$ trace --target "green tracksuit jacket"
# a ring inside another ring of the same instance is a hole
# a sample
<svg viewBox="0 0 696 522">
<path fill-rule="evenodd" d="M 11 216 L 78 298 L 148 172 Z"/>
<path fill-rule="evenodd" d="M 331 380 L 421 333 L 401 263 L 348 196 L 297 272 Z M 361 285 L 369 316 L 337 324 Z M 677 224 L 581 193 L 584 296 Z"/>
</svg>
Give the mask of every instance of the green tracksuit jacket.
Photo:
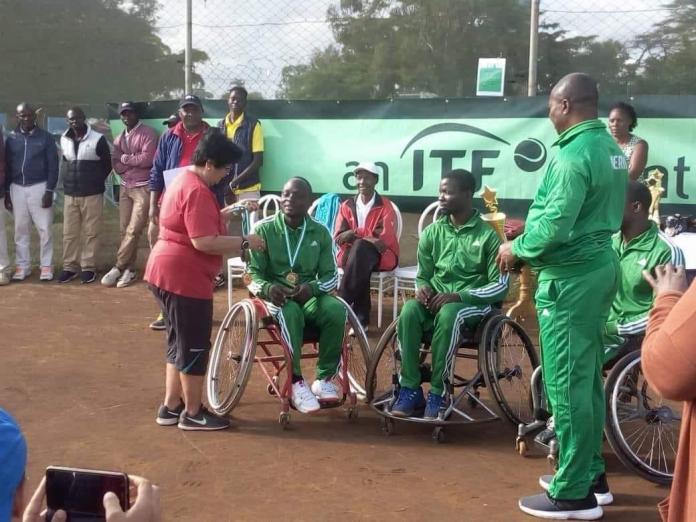
<svg viewBox="0 0 696 522">
<path fill-rule="evenodd" d="M 475 210 L 468 222 L 458 228 L 453 227 L 448 215 L 443 216 L 425 229 L 418 243 L 417 257 L 418 267 L 416 282 L 417 288 L 429 286 L 438 293 L 458 293 L 462 302 L 468 305 L 482 306 L 502 301 L 508 290 L 507 279 L 501 279 L 499 270 L 495 261 L 500 243 L 498 236 L 494 229 L 481 219 L 479 212 Z"/>
<path fill-rule="evenodd" d="M 267 301 L 267 308 L 279 323 L 280 334 L 291 349 L 294 376 L 302 375 L 301 360 L 304 330 L 308 322 L 319 329 L 319 354 L 316 371 L 317 378 L 325 379 L 335 375 L 340 358 L 346 321 L 346 311 L 342 303 L 328 293 L 336 288 L 338 277 L 333 248 L 333 240 L 326 227 L 308 216 L 304 220 L 305 231 L 295 264 L 291 268 L 285 238 L 284 214 L 278 213 L 273 217 L 263 220 L 253 230 L 264 239 L 267 249 L 263 252 L 252 252 L 248 269 L 252 279 L 249 289 L 253 294 L 265 300 L 269 299 L 268 291 L 274 283 L 293 288 L 285 277 L 292 271 L 299 275 L 299 284 L 308 283 L 314 296 L 302 305 L 290 299 L 280 308 Z M 302 225 L 296 229 L 287 228 L 290 252 L 294 255 L 302 234 Z"/>
<path fill-rule="evenodd" d="M 304 237 L 294 268 L 290 266 L 285 237 L 284 215 L 280 212 L 274 216 L 260 221 L 254 229 L 254 233 L 262 237 L 266 244 L 266 250 L 262 252 L 252 252 L 249 270 L 252 280 L 249 289 L 252 293 L 264 299 L 268 299 L 268 291 L 271 285 L 278 283 L 291 289 L 292 285 L 286 279 L 287 274 L 293 271 L 299 275 L 299 284 L 308 283 L 315 297 L 330 292 L 336 288 L 338 280 L 337 268 L 333 252 L 333 240 L 326 227 L 307 216 L 305 220 L 306 228 Z M 301 226 L 294 230 L 288 227 L 291 254 L 295 252 L 301 235 Z"/>
<path fill-rule="evenodd" d="M 527 217 L 524 233 L 514 240 L 512 247 L 513 254 L 526 261 L 539 272 L 539 279 L 564 277 L 571 275 L 589 272 L 604 265 L 613 254 L 611 248 L 611 235 L 620 229 L 627 181 L 627 160 L 600 120 L 589 120 L 576 125 L 562 133 L 554 144 L 560 149 L 556 157 L 552 160 L 537 192 Z"/>
<path fill-rule="evenodd" d="M 546 394 L 553 415 L 556 434 L 559 444 L 559 467 L 549 487 L 549 495 L 556 499 L 580 499 L 586 496 L 594 479 L 604 471 L 602 451 L 605 405 L 602 371 L 604 361 L 603 336 L 610 309 L 619 284 L 618 259 L 611 245 L 611 237 L 621 226 L 628 176 L 626 158 L 599 120 L 587 120 L 562 132 L 554 145 L 560 147 L 556 157 L 551 161 L 528 214 L 524 233 L 513 242 L 511 251 L 538 271 L 540 281 L 535 295 L 542 352 L 542 369 Z"/>
<path fill-rule="evenodd" d="M 654 300 L 653 289 L 642 276 L 643 269 L 652 272 L 656 266 L 670 263 L 676 266 L 684 266 L 684 255 L 680 248 L 673 244 L 665 234 L 660 231 L 654 222 L 650 222 L 649 229 L 625 244 L 621 231 L 613 236 L 612 245 L 619 257 L 620 273 L 619 287 L 611 309 L 606 328 L 607 335 L 635 335 L 643 333 L 647 326 L 648 315 Z"/>
<path fill-rule="evenodd" d="M 418 270 L 416 282 L 417 287 L 429 286 L 438 293 L 458 293 L 462 301 L 445 304 L 435 315 L 415 299 L 409 300 L 402 309 L 397 328 L 401 354 L 400 384 L 407 388 L 415 389 L 421 385 L 420 350 L 424 332 L 432 331 L 431 352 L 431 393 L 442 395 L 454 366 L 453 362 L 458 343 L 460 326 L 473 330 L 484 316 L 491 310 L 491 304 L 502 301 L 508 289 L 508 276 L 501 276 L 495 261 L 500 243 L 497 234 L 490 225 L 481 220 L 479 213 L 475 211 L 473 216 L 462 226 L 454 228 L 448 216 L 443 216 L 424 230 L 418 245 Z"/>
</svg>

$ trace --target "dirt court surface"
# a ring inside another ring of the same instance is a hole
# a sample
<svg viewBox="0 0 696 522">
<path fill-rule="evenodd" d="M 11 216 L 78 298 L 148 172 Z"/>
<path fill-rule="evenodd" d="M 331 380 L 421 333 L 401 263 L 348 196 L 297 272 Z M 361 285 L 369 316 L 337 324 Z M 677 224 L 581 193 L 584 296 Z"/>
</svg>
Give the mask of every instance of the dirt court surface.
<svg viewBox="0 0 696 522">
<path fill-rule="evenodd" d="M 118 470 L 143 475 L 161 485 L 163 510 L 167 520 L 206 521 L 247 520 L 417 520 L 504 521 L 531 520 L 517 510 L 517 497 L 538 492 L 537 477 L 549 471 L 544 457 L 520 458 L 514 451 L 515 429 L 502 423 L 448 429 L 446 444 L 432 444 L 429 428 L 399 424 L 393 437 L 383 436 L 377 417 L 364 405 L 356 422 L 349 423 L 341 409 L 328 410 L 313 418 L 293 412 L 290 428 L 283 432 L 277 422 L 279 403 L 267 394 L 261 373 L 255 369 L 240 405 L 233 412 L 234 429 L 219 433 L 183 432 L 174 427 L 159 427 L 153 420 L 163 394 L 164 358 L 164 334 L 146 328 L 156 311 L 153 299 L 143 284 L 124 289 L 106 289 L 97 284 L 41 284 L 34 280 L 1 288 L 0 348 L 3 360 L 0 370 L 0 405 L 17 417 L 27 437 L 29 448 L 28 486 L 32 492 L 48 464 Z M 658 521 L 655 505 L 667 491 L 628 473 L 606 449 L 609 478 L 616 504 L 605 509 L 605 520 Z M 216 327 L 226 311 L 226 297 L 223 291 L 216 294 Z"/>
</svg>

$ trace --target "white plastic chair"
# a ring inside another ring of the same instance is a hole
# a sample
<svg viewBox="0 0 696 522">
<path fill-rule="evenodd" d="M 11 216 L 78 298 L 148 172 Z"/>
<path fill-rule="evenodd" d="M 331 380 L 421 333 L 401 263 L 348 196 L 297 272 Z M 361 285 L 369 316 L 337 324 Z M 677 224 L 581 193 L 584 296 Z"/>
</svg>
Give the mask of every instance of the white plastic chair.
<svg viewBox="0 0 696 522">
<path fill-rule="evenodd" d="M 370 291 L 376 291 L 378 296 L 377 307 L 377 326 L 381 329 L 383 314 L 383 300 L 386 293 L 391 290 L 394 284 L 394 279 L 395 269 L 388 271 L 373 272 L 370 281 Z M 392 201 L 391 201 L 396 217 L 396 231 L 397 241 L 399 241 L 402 233 L 403 225 L 403 219 L 399 207 Z M 343 275 L 343 269 L 338 267 L 339 277 L 339 285 Z"/>
<path fill-rule="evenodd" d="M 250 232 L 253 231 L 257 223 L 261 220 L 274 215 L 280 211 L 280 197 L 273 194 L 269 194 L 261 197 L 258 201 L 258 210 L 250 213 L 249 218 Z M 241 257 L 228 258 L 227 266 L 228 270 L 228 308 L 231 308 L 233 303 L 233 279 L 242 279 L 247 267 Z"/>
<path fill-rule="evenodd" d="M 394 270 L 393 277 L 393 320 L 397 319 L 399 291 L 406 292 L 404 291 L 415 292 L 416 288 L 417 264 L 412 266 L 398 267 Z M 435 201 L 427 206 L 420 216 L 418 221 L 417 236 L 419 238 L 426 227 L 435 222 L 440 212 L 439 202 Z"/>
</svg>

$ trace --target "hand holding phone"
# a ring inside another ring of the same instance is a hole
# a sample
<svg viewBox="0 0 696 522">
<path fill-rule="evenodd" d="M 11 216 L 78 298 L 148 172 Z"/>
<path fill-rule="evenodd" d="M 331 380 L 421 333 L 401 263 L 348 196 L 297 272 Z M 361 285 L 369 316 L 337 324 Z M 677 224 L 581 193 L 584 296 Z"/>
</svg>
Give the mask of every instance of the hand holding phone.
<svg viewBox="0 0 696 522">
<path fill-rule="evenodd" d="M 93 522 L 101 522 L 106 520 L 104 501 L 105 495 L 110 492 L 116 495 L 121 508 L 125 510 L 130 507 L 129 496 L 128 477 L 125 473 L 49 466 L 46 470 L 46 486 L 47 520 L 51 520 L 52 514 L 61 509 L 66 512 L 68 521 Z"/>
</svg>

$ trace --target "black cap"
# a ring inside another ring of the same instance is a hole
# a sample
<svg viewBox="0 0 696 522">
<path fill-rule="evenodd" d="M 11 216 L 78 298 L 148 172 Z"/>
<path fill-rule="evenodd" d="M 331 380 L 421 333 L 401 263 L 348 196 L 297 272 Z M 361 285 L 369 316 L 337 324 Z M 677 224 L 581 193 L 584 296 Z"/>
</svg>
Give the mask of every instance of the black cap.
<svg viewBox="0 0 696 522">
<path fill-rule="evenodd" d="M 163 125 L 167 125 L 167 126 L 175 124 L 179 121 L 180 121 L 178 114 L 171 114 L 167 119 L 162 122 Z"/>
<path fill-rule="evenodd" d="M 129 110 L 135 112 L 137 112 L 135 108 L 135 106 L 133 102 L 128 101 L 120 104 L 119 109 L 119 114 L 123 113 L 125 111 Z"/>
<path fill-rule="evenodd" d="M 202 104 L 200 100 L 197 96 L 190 94 L 189 94 L 183 97 L 179 104 L 179 108 L 182 108 L 187 105 L 195 105 L 202 109 L 203 109 Z"/>
</svg>

